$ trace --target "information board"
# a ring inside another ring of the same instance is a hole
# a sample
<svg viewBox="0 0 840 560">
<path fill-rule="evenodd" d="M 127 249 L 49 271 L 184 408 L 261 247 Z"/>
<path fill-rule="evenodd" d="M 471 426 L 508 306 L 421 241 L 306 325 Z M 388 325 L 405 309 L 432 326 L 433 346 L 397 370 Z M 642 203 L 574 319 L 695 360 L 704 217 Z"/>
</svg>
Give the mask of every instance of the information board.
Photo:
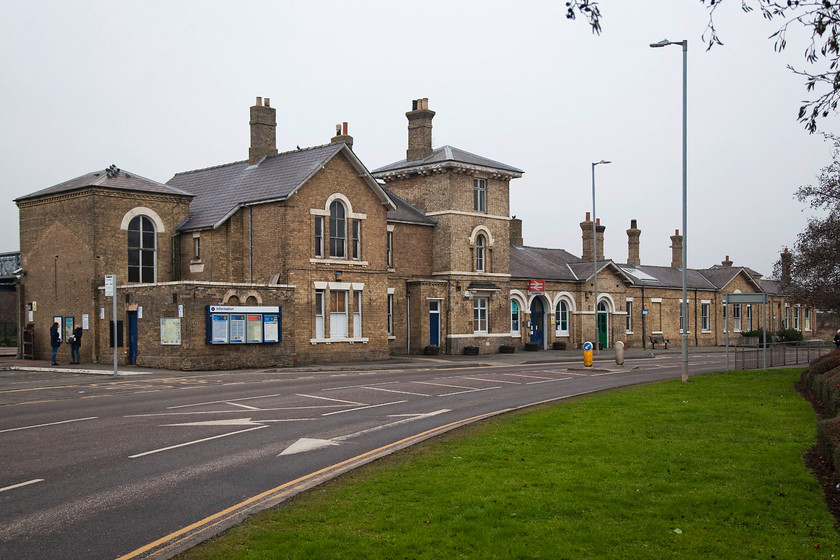
<svg viewBox="0 0 840 560">
<path fill-rule="evenodd" d="M 211 344 L 252 344 L 279 343 L 282 339 L 282 308 L 278 306 L 206 306 L 207 320 L 206 343 Z"/>
</svg>

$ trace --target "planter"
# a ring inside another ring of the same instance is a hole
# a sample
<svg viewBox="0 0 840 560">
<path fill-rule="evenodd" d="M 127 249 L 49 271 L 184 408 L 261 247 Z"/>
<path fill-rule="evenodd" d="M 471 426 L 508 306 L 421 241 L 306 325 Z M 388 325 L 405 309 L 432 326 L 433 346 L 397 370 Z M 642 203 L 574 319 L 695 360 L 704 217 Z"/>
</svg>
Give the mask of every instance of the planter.
<svg viewBox="0 0 840 560">
<path fill-rule="evenodd" d="M 553 350 L 566 350 L 566 344 L 568 344 L 564 341 L 555 341 L 552 346 Z"/>
<path fill-rule="evenodd" d="M 499 352 L 502 353 L 510 354 L 515 353 L 516 347 L 512 345 L 501 345 L 499 348 Z"/>
<path fill-rule="evenodd" d="M 539 344 L 537 343 L 535 343 L 529 342 L 525 344 L 525 350 L 528 351 L 537 351 L 541 349 Z"/>
<path fill-rule="evenodd" d="M 464 355 L 478 355 L 480 349 L 476 346 L 467 346 L 463 348 Z"/>
<path fill-rule="evenodd" d="M 426 346 L 424 349 L 424 354 L 427 355 L 439 355 L 440 353 L 440 347 L 438 346 Z"/>
</svg>

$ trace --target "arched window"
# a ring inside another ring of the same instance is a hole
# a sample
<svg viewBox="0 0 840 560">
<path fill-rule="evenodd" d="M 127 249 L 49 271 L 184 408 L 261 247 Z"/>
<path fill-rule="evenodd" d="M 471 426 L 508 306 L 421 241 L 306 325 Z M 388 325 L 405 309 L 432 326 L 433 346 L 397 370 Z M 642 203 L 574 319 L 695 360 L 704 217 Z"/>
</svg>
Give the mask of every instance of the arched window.
<svg viewBox="0 0 840 560">
<path fill-rule="evenodd" d="M 511 334 L 520 334 L 520 308 L 519 304 L 517 300 L 511 300 Z"/>
<path fill-rule="evenodd" d="M 130 221 L 128 229 L 128 281 L 134 283 L 155 283 L 156 246 L 156 232 L 152 220 L 145 216 L 136 216 Z"/>
<path fill-rule="evenodd" d="M 475 268 L 477 272 L 485 272 L 485 251 L 486 241 L 484 235 L 480 234 L 476 237 L 475 248 L 476 259 Z"/>
<path fill-rule="evenodd" d="M 555 320 L 556 326 L 556 335 L 568 336 L 569 332 L 569 308 L 567 303 L 564 299 L 557 303 Z"/>
<path fill-rule="evenodd" d="M 340 202 L 336 200 L 331 203 L 330 208 L 330 257 L 335 258 L 346 258 L 346 211 L 344 205 Z"/>
</svg>

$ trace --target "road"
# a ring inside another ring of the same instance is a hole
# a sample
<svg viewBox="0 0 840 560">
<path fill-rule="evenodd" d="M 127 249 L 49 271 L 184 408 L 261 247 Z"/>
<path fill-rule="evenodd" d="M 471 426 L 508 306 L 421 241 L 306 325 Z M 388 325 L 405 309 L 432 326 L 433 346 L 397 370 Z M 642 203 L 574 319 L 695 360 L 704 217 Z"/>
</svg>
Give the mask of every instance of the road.
<svg viewBox="0 0 840 560">
<path fill-rule="evenodd" d="M 254 513 L 347 470 L 456 427 L 511 410 L 609 388 L 681 376 L 679 354 L 628 361 L 622 366 L 599 360 L 592 369 L 573 363 L 518 364 L 475 367 L 317 372 L 250 371 L 152 375 L 130 379 L 2 371 L 0 377 L 0 446 L 4 453 L 0 469 L 0 558 L 57 559 L 167 558 Z M 704 353 L 689 357 L 690 373 L 725 369 L 723 353 Z"/>
</svg>

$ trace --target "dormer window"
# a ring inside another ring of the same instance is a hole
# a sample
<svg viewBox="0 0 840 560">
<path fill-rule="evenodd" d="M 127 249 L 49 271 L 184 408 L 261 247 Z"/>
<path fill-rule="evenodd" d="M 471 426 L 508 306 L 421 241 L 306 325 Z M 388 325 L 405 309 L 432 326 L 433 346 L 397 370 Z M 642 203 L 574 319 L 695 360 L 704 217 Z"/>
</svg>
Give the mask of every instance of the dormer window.
<svg viewBox="0 0 840 560">
<path fill-rule="evenodd" d="M 474 211 L 484 213 L 486 213 L 486 179 L 476 178 L 474 180 Z"/>
</svg>

